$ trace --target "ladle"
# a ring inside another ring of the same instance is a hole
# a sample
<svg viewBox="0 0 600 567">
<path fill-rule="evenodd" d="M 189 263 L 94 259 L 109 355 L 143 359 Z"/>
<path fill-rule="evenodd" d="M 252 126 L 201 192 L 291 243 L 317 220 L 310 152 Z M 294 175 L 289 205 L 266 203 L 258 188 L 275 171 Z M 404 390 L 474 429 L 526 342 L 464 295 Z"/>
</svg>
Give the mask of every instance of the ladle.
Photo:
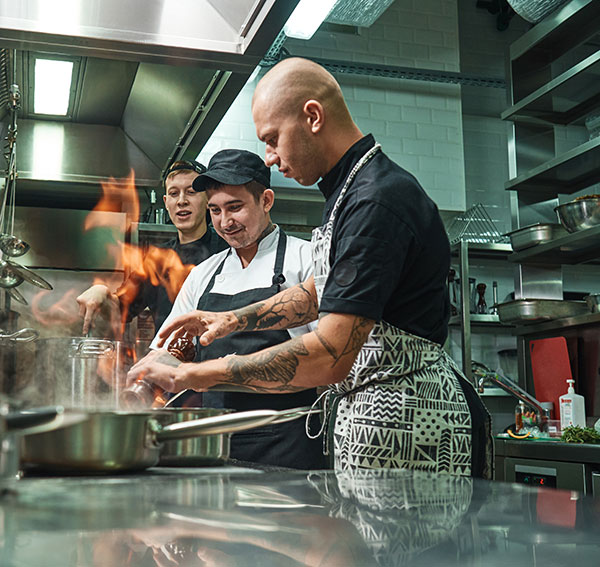
<svg viewBox="0 0 600 567">
<path fill-rule="evenodd" d="M 21 284 L 24 280 L 22 276 L 14 271 L 12 267 L 4 260 L 0 260 L 0 287 L 5 288 L 12 288 L 17 286 Z"/>
<path fill-rule="evenodd" d="M 0 261 L 0 269 L 2 266 L 2 262 L 5 262 L 13 273 L 32 284 L 44 289 L 49 290 L 53 289 L 52 285 L 40 276 L 28 268 L 10 260 Z M 15 286 L 6 286 L 10 288 Z"/>
<path fill-rule="evenodd" d="M 5 288 L 7 293 L 11 296 L 11 298 L 20 303 L 24 305 L 28 305 L 28 303 L 24 296 L 18 291 L 16 287 L 12 287 L 14 288 Z"/>
<path fill-rule="evenodd" d="M 6 255 L 12 257 L 18 257 L 23 255 L 27 253 L 30 248 L 29 244 L 15 236 L 6 234 L 0 234 L 0 250 Z"/>
</svg>

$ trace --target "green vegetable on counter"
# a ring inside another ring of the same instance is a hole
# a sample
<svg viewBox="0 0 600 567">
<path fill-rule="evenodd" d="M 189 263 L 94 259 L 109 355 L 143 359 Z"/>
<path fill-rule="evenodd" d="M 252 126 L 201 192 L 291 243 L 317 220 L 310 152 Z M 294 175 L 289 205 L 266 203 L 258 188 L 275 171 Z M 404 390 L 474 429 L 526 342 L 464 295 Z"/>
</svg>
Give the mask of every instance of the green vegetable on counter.
<svg viewBox="0 0 600 567">
<path fill-rule="evenodd" d="M 588 443 L 595 444 L 600 443 L 600 434 L 595 429 L 588 427 L 569 426 L 563 430 L 561 440 L 568 443 Z"/>
</svg>

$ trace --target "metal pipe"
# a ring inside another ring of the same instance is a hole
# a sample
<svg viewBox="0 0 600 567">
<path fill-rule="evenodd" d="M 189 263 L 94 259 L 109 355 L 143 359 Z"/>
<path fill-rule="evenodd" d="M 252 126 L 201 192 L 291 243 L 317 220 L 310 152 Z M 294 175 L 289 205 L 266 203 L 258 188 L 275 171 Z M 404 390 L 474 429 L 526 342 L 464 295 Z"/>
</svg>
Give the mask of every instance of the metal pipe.
<svg viewBox="0 0 600 567">
<path fill-rule="evenodd" d="M 498 386 L 507 392 L 535 409 L 540 419 L 540 425 L 544 424 L 548 418 L 546 409 L 542 407 L 541 403 L 511 380 L 499 372 L 492 372 L 488 370 L 484 370 L 477 368 L 474 373 L 479 377 L 478 384 L 478 389 L 481 394 L 484 390 L 484 383 L 491 382 Z"/>
</svg>

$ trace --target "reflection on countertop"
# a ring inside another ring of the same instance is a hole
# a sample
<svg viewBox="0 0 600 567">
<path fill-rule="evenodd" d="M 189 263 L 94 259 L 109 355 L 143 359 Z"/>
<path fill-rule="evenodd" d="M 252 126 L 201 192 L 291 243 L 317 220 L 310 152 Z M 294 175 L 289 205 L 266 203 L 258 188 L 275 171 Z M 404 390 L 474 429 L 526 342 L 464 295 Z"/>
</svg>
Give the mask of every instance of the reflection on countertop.
<svg viewBox="0 0 600 567">
<path fill-rule="evenodd" d="M 597 565 L 600 548 L 600 502 L 571 492 L 407 471 L 283 471 L 269 472 L 231 466 L 202 469 L 152 469 L 137 475 L 48 477 L 25 478 L 0 500 L 0 566 L 5 567 L 64 567 L 212 566 L 216 567 L 317 565 L 346 567 L 381 566 L 532 566 Z"/>
</svg>

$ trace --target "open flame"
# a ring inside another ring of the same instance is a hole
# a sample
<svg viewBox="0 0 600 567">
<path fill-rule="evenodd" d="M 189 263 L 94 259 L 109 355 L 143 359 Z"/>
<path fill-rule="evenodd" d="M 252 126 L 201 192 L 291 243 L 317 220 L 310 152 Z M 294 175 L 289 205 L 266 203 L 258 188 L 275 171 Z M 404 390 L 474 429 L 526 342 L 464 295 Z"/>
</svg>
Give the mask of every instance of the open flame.
<svg viewBox="0 0 600 567">
<path fill-rule="evenodd" d="M 126 232 L 131 231 L 131 223 L 138 221 L 140 216 L 140 205 L 135 183 L 134 170 L 125 179 L 114 179 L 101 183 L 102 196 L 84 223 L 84 231 L 92 230 L 96 228 L 113 229 L 114 238 L 112 243 L 106 244 L 107 252 L 114 260 L 115 270 L 123 266 L 126 280 L 115 290 L 114 277 L 103 279 L 97 276 L 92 284 L 103 284 L 116 293 L 120 300 L 121 310 L 119 321 L 113 321 L 111 326 L 117 337 L 121 337 L 124 331 L 129 309 L 132 303 L 138 296 L 141 286 L 147 282 L 153 286 L 161 286 L 165 288 L 171 302 L 173 302 L 186 277 L 194 266 L 184 265 L 174 250 L 151 245 L 142 248 L 126 242 L 122 239 L 122 230 L 114 215 L 97 213 L 116 212 L 126 212 Z M 44 326 L 71 325 L 81 320 L 76 309 L 76 297 L 84 290 L 71 289 L 58 301 L 48 306 L 47 292 L 39 292 L 32 302 L 32 311 L 37 320 Z"/>
</svg>

